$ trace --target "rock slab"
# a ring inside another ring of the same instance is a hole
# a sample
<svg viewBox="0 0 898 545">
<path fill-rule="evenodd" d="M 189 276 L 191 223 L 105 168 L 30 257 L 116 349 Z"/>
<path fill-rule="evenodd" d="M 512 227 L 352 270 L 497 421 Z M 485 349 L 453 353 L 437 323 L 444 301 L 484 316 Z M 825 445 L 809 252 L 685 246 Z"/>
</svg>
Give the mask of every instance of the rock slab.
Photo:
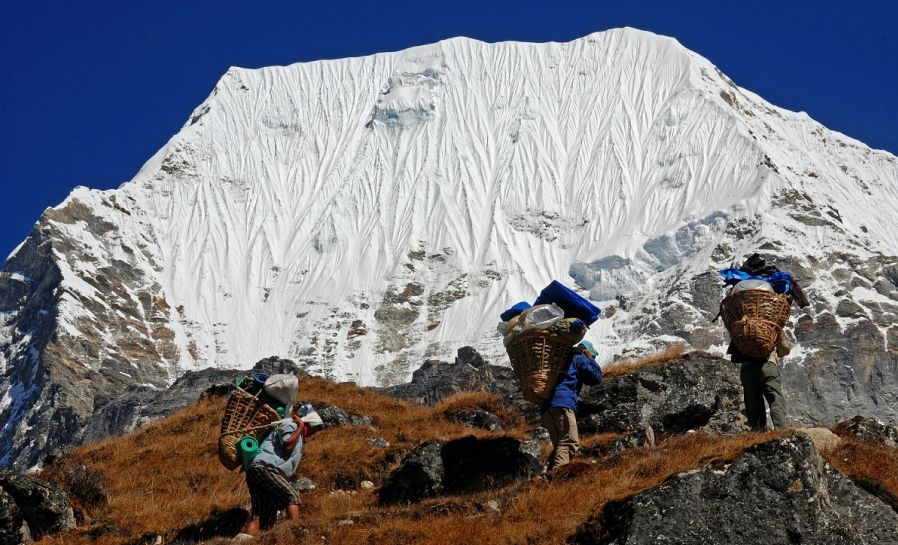
<svg viewBox="0 0 898 545">
<path fill-rule="evenodd" d="M 898 514 L 875 497 L 858 487 L 822 460 L 809 437 L 797 434 L 778 438 L 748 448 L 736 461 L 722 469 L 708 468 L 675 476 L 663 484 L 622 501 L 608 503 L 602 512 L 593 515 L 576 532 L 569 542 L 580 545 L 628 545 L 734 543 L 749 545 L 790 544 L 882 544 L 898 542 Z"/>
<path fill-rule="evenodd" d="M 743 410 L 742 390 L 739 375 L 739 366 L 722 357 L 701 352 L 687 353 L 677 360 L 659 365 L 644 367 L 628 374 L 607 379 L 598 385 L 583 389 L 577 413 L 577 417 L 581 432 L 591 433 L 644 431 L 649 427 L 659 436 L 684 433 L 691 430 L 701 430 L 715 433 L 732 434 L 747 431 Z"/>
</svg>

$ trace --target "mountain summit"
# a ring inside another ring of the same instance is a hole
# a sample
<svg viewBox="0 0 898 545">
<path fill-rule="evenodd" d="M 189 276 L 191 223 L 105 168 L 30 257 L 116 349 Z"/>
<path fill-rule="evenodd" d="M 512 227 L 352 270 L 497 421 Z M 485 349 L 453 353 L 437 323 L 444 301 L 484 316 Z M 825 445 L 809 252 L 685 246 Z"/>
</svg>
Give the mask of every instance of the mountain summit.
<svg viewBox="0 0 898 545">
<path fill-rule="evenodd" d="M 606 354 L 685 342 L 697 348 L 722 350 L 726 333 L 713 319 L 720 294 L 714 270 L 757 250 L 797 276 L 814 302 L 793 323 L 798 347 L 784 365 L 785 384 L 797 421 L 831 421 L 860 412 L 895 417 L 898 409 L 898 241 L 898 160 L 824 127 L 805 114 L 782 110 L 736 85 L 711 63 L 667 37 L 621 28 L 565 43 L 484 43 L 462 37 L 394 53 L 251 70 L 231 67 L 183 127 L 130 181 L 113 191 L 76 188 L 61 205 L 46 210 L 0 273 L 0 382 L 0 463 L 34 465 L 54 445 L 80 442 L 85 417 L 128 388 L 161 388 L 189 370 L 211 366 L 233 368 L 272 354 L 294 359 L 312 373 L 371 385 L 403 382 L 427 357 L 444 357 L 467 344 L 498 361 L 503 352 L 495 327 L 499 312 L 515 301 L 531 298 L 553 278 L 568 283 L 609 309 L 588 335 Z"/>
</svg>

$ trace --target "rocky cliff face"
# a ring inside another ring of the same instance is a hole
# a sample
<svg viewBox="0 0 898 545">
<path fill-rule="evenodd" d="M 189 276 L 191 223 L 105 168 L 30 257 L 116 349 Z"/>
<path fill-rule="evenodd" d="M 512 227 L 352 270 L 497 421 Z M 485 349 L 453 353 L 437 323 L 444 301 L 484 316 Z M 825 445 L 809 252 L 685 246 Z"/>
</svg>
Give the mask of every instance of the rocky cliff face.
<svg viewBox="0 0 898 545">
<path fill-rule="evenodd" d="M 488 44 L 460 38 L 390 54 L 253 70 L 230 68 L 180 131 L 132 180 L 112 192 L 77 188 L 62 204 L 46 211 L 0 273 L 0 463 L 32 466 L 52 444 L 80 442 L 88 416 L 130 388 L 163 388 L 188 371 L 208 367 L 237 369 L 272 353 L 292 359 L 311 373 L 383 386 L 403 382 L 427 359 L 450 359 L 457 347 L 470 344 L 495 363 L 505 359 L 494 328 L 497 315 L 510 303 L 531 297 L 552 278 L 563 280 L 607 309 L 589 335 L 607 357 L 680 342 L 722 352 L 726 334 L 712 319 L 721 294 L 713 270 L 756 250 L 798 275 L 814 304 L 795 314 L 791 330 L 799 345 L 783 369 L 793 413 L 800 422 L 831 422 L 858 412 L 896 418 L 898 266 L 898 161 L 798 114 L 777 108 L 733 83 L 720 70 L 673 40 L 625 28 L 562 44 Z"/>
<path fill-rule="evenodd" d="M 796 435 L 777 439 L 749 448 L 734 462 L 723 468 L 709 468 L 675 476 L 662 485 L 621 501 L 608 503 L 601 514 L 597 514 L 582 525 L 571 539 L 571 543 L 614 545 L 658 543 L 659 538 L 670 544 L 725 543 L 764 544 L 768 543 L 843 544 L 891 543 L 898 540 L 898 514 L 878 499 L 855 485 L 823 460 L 808 437 Z"/>
</svg>

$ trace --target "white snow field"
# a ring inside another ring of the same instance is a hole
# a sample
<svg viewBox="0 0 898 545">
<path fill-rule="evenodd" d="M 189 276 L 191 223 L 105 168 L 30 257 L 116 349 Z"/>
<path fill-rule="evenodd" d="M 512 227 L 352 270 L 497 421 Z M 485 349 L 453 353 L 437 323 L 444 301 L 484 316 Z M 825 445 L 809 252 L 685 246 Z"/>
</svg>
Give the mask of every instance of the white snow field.
<svg viewBox="0 0 898 545">
<path fill-rule="evenodd" d="M 184 126 L 130 181 L 110 192 L 78 187 L 57 210 L 78 202 L 118 231 L 107 237 L 80 221 L 55 225 L 79 244 L 76 252 L 55 252 L 64 288 L 56 334 L 77 337 L 89 326 L 101 329 L 102 350 L 84 366 L 95 368 L 119 348 L 120 330 L 96 325 L 85 298 L 114 309 L 112 298 L 84 280 L 117 259 L 133 264 L 158 291 L 175 350 L 159 350 L 170 380 L 187 370 L 209 366 L 245 368 L 263 356 L 278 355 L 302 362 L 315 372 L 368 384 L 402 381 L 427 357 L 451 358 L 458 347 L 471 344 L 498 363 L 506 361 L 495 327 L 501 310 L 520 300 L 531 300 L 552 279 L 563 281 L 607 308 L 620 296 L 640 303 L 597 322 L 588 337 L 603 347 L 603 356 L 656 341 L 677 342 L 677 337 L 645 338 L 644 317 L 634 315 L 679 275 L 701 273 L 716 265 L 713 250 L 726 241 L 737 257 L 765 240 L 777 240 L 782 253 L 801 256 L 898 254 L 898 165 L 895 157 L 823 127 L 805 114 L 782 110 L 734 84 L 711 63 L 669 38 L 627 28 L 593 34 L 568 43 L 485 43 L 461 37 L 393 53 L 257 69 L 230 68 Z M 833 221 L 802 222 L 800 204 L 806 198 Z M 743 241 L 726 230 L 742 221 L 758 228 Z"/>
</svg>

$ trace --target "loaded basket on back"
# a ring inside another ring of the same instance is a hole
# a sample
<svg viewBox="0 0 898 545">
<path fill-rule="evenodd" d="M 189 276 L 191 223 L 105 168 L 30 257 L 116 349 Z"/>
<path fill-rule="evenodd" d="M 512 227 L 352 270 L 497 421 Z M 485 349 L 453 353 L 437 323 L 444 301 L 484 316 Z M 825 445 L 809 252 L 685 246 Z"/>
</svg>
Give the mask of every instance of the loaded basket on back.
<svg viewBox="0 0 898 545">
<path fill-rule="evenodd" d="M 244 377 L 237 380 L 235 390 L 231 393 L 224 411 L 218 443 L 218 454 L 220 462 L 229 470 L 245 467 L 258 450 L 258 445 L 279 420 L 283 419 L 283 413 L 279 413 L 272 405 L 278 403 L 265 393 L 264 386 L 268 376 L 257 374 L 252 377 Z"/>
<path fill-rule="evenodd" d="M 538 404 L 548 400 L 552 395 L 559 378 L 567 369 L 573 353 L 573 346 L 580 342 L 585 335 L 587 327 L 595 321 L 601 311 L 588 301 L 560 283 L 554 281 L 541 292 L 532 308 L 527 302 L 518 303 L 500 316 L 504 320 L 499 326 L 512 367 L 520 383 L 523 397 L 526 401 Z"/>
<path fill-rule="evenodd" d="M 785 325 L 789 317 L 792 298 L 789 293 L 788 283 L 781 286 L 759 279 L 749 279 L 737 282 L 731 292 L 720 303 L 720 315 L 731 337 L 731 341 L 737 350 L 748 357 L 762 359 L 767 358 L 776 348 Z M 721 271 L 722 276 L 727 271 Z"/>
</svg>

